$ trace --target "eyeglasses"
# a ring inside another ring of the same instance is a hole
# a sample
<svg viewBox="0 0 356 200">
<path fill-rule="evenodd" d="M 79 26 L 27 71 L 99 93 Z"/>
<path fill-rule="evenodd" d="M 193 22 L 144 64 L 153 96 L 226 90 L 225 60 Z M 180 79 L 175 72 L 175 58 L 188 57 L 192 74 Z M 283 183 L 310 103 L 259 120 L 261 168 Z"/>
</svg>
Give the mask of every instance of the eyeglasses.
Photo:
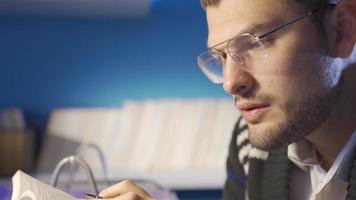
<svg viewBox="0 0 356 200">
<path fill-rule="evenodd" d="M 234 37 L 219 43 L 207 49 L 198 55 L 197 59 L 198 65 L 202 71 L 207 77 L 210 80 L 214 83 L 219 84 L 223 83 L 223 70 L 226 60 L 228 54 L 237 65 L 243 69 L 250 72 L 256 72 L 256 66 L 261 66 L 262 62 L 266 61 L 267 56 L 265 43 L 268 39 L 267 35 L 268 36 L 288 26 L 312 15 L 329 6 L 334 4 L 328 4 L 314 10 L 310 11 L 305 15 L 297 18 L 259 36 L 255 36 L 255 35 L 251 33 L 247 33 L 240 35 Z M 220 51 L 214 48 L 216 47 L 227 42 L 226 47 L 227 53 Z"/>
</svg>

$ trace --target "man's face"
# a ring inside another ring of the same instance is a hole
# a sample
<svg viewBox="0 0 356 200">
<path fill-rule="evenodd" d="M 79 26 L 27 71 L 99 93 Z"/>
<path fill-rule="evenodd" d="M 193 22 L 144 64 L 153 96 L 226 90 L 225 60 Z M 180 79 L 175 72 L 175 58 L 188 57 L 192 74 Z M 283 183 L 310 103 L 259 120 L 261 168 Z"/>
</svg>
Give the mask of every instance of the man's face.
<svg viewBox="0 0 356 200">
<path fill-rule="evenodd" d="M 320 42 L 320 35 L 310 17 L 306 18 L 271 35 L 265 44 L 266 59 L 256 62 L 255 71 L 249 72 L 242 69 L 228 55 L 224 69 L 224 89 L 235 97 L 236 106 L 241 110 L 243 116 L 248 123 L 250 133 L 249 137 L 253 145 L 263 149 L 268 149 L 291 143 L 317 129 L 328 117 L 338 92 L 337 82 L 340 74 L 333 64 L 333 60 L 326 56 L 328 52 L 327 45 Z M 254 25 L 259 24 L 259 29 L 252 33 L 256 35 L 262 34 L 284 23 L 306 14 L 305 9 L 287 0 L 283 1 L 267 0 L 223 0 L 219 7 L 207 7 L 207 16 L 209 32 L 208 43 L 209 47 L 233 37 Z M 226 44 L 217 47 L 218 50 L 226 52 Z"/>
</svg>

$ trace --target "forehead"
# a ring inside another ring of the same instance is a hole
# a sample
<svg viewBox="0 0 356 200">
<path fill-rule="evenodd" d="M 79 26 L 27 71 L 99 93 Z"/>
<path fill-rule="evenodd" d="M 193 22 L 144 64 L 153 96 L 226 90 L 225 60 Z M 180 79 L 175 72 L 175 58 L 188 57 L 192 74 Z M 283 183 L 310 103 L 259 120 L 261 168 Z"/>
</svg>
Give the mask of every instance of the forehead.
<svg viewBox="0 0 356 200">
<path fill-rule="evenodd" d="M 255 25 L 271 24 L 275 21 L 285 18 L 292 9 L 293 11 L 291 0 L 222 0 L 221 4 L 217 7 L 210 7 L 206 8 L 209 33 L 208 38 L 208 46 L 212 46 L 220 42 L 228 39 L 232 37 L 246 29 Z"/>
</svg>

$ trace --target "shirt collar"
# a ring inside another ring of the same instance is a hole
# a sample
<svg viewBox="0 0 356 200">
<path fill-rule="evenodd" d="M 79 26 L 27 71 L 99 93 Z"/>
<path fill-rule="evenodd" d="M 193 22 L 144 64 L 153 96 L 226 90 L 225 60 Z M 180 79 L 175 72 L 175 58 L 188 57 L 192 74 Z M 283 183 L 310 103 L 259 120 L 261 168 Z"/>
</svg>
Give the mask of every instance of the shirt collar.
<svg viewBox="0 0 356 200">
<path fill-rule="evenodd" d="M 355 157 L 356 155 L 356 129 L 354 132 L 347 143 L 337 157 L 334 163 L 338 164 L 337 166 L 336 173 L 337 175 L 341 180 L 348 181 L 350 177 L 351 173 L 352 164 L 354 159 L 356 159 Z"/>
<path fill-rule="evenodd" d="M 300 168 L 306 171 L 310 167 L 316 165 L 320 163 L 316 152 L 311 143 L 304 139 L 301 139 L 293 143 L 288 146 L 288 156 L 289 160 L 290 160 Z"/>
<path fill-rule="evenodd" d="M 288 146 L 288 157 L 292 162 L 305 171 L 307 171 L 311 166 L 320 165 L 321 162 L 317 155 L 316 151 L 311 144 L 306 139 L 302 139 L 293 143 Z M 332 176 L 337 176 L 340 180 L 348 181 L 350 174 L 351 169 L 353 160 L 353 155 L 356 151 L 356 129 L 351 136 L 346 144 L 340 152 L 331 167 L 328 173 L 329 175 L 329 172 L 333 174 Z"/>
</svg>

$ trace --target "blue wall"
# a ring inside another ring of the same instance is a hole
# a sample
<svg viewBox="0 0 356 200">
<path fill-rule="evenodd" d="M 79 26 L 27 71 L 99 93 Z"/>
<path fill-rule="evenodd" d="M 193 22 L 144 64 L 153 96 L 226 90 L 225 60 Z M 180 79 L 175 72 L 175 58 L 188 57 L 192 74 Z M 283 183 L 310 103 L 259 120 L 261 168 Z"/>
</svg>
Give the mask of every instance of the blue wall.
<svg viewBox="0 0 356 200">
<path fill-rule="evenodd" d="M 151 14 L 144 19 L 88 19 L 57 17 L 19 16 L 0 16 L 0 108 L 12 106 L 19 106 L 23 108 L 27 115 L 31 125 L 43 130 L 47 121 L 48 115 L 51 109 L 61 107 L 70 107 L 119 106 L 125 99 L 166 98 L 175 97 L 184 98 L 207 97 L 226 97 L 220 85 L 214 85 L 207 80 L 199 70 L 196 64 L 196 54 L 205 47 L 205 43 L 207 31 L 204 13 L 199 6 L 199 1 L 165 1 L 154 0 Z"/>
</svg>

